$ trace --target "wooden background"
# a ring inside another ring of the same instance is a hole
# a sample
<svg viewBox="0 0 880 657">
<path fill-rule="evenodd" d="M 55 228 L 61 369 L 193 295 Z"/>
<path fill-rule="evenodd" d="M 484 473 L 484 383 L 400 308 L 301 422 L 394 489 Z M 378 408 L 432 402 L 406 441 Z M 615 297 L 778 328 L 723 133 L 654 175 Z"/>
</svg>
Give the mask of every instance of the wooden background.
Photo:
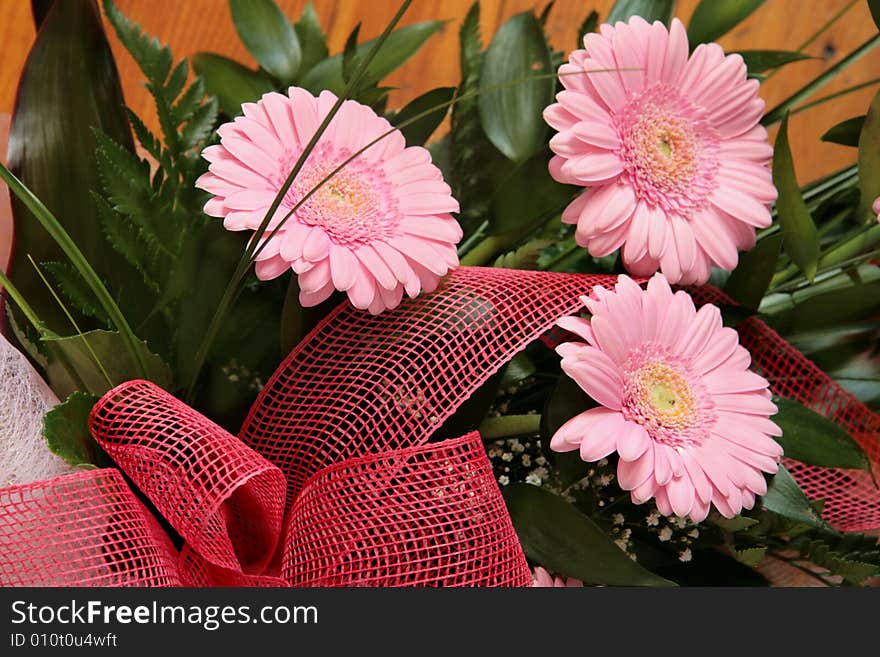
<svg viewBox="0 0 880 657">
<path fill-rule="evenodd" d="M 124 13 L 169 45 L 177 58 L 205 50 L 225 54 L 251 66 L 256 66 L 235 34 L 226 0 L 115 0 Z M 441 34 L 434 36 L 417 56 L 387 80 L 397 90 L 392 94 L 392 106 L 399 106 L 431 87 L 453 85 L 458 82 L 458 28 L 473 0 L 415 0 L 401 24 L 430 19 L 443 19 L 449 22 Z M 726 49 L 796 49 L 850 0 L 768 0 L 762 8 L 720 41 Z M 855 161 L 854 149 L 819 142 L 820 135 L 840 120 L 864 113 L 877 87 L 873 86 L 793 117 L 790 128 L 798 176 L 803 183 Z M 806 50 L 818 59 L 791 64 L 761 87 L 768 109 L 872 36 L 876 31 L 865 2 L 859 1 L 848 14 Z M 5 153 L 4 116 L 12 110 L 18 78 L 35 34 L 28 0 L 0 0 L 0 153 Z M 396 0 L 314 0 L 315 8 L 329 38 L 331 53 L 340 52 L 350 31 L 361 21 L 361 40 L 377 35 L 397 8 Z M 568 51 L 575 47 L 577 28 L 591 8 L 606 16 L 614 0 L 556 0 L 547 24 L 555 48 Z M 150 99 L 135 64 L 108 29 L 128 102 L 137 113 L 154 121 Z M 504 20 L 516 13 L 544 4 L 544 0 L 482 0 L 481 26 L 486 42 Z M 880 49 L 867 55 L 819 93 L 819 97 L 880 76 Z M 306 0 L 276 0 L 291 19 L 297 18 Z M 679 0 L 677 14 L 686 24 L 698 0 Z M 3 219 L 0 215 L 0 265 L 4 259 Z"/>
</svg>

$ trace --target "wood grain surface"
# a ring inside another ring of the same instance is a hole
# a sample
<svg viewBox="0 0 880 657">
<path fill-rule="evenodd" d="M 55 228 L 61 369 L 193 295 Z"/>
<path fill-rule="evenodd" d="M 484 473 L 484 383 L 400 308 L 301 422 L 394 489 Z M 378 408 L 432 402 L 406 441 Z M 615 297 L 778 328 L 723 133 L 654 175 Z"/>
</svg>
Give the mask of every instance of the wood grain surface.
<svg viewBox="0 0 880 657">
<path fill-rule="evenodd" d="M 116 0 L 119 7 L 147 31 L 169 44 L 177 58 L 201 51 L 217 52 L 256 66 L 235 34 L 226 0 Z M 431 39 L 419 54 L 387 80 L 396 89 L 391 100 L 396 107 L 432 87 L 458 83 L 458 29 L 472 0 L 415 0 L 401 23 L 441 18 L 449 22 L 443 32 Z M 769 0 L 755 14 L 720 41 L 726 49 L 795 49 L 850 0 Z M 854 161 L 855 150 L 819 142 L 820 134 L 840 120 L 864 113 L 877 87 L 873 86 L 791 118 L 791 133 L 799 179 L 804 182 Z M 859 1 L 847 15 L 806 50 L 818 59 L 792 64 L 764 84 L 761 93 L 770 108 L 877 32 L 864 1 Z M 0 0 L 0 113 L 11 112 L 20 72 L 35 34 L 28 0 Z M 340 52 L 350 31 L 361 21 L 361 39 L 377 35 L 397 8 L 399 2 L 384 0 L 313 0 L 316 10 L 329 38 L 331 52 Z M 556 0 L 547 23 L 555 47 L 569 52 L 575 46 L 577 28 L 591 8 L 606 16 L 613 0 Z M 155 122 L 150 99 L 135 64 L 108 29 L 124 85 L 127 103 L 151 123 Z M 544 0 L 482 0 L 482 30 L 485 38 L 491 36 L 501 23 L 514 14 L 544 4 Z M 880 76 L 880 48 L 844 72 L 816 97 Z M 292 19 L 297 18 L 306 0 L 278 0 L 279 4 Z M 687 22 L 698 0 L 679 0 L 677 15 Z"/>
</svg>

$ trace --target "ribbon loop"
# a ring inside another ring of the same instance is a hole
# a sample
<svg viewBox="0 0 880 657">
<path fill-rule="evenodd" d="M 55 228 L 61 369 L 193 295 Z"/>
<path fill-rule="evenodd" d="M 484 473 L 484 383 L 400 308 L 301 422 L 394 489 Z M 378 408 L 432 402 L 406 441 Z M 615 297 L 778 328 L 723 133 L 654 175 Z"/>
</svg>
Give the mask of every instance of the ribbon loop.
<svg viewBox="0 0 880 657">
<path fill-rule="evenodd" d="M 284 511 L 285 480 L 279 469 L 217 425 L 152 383 L 145 381 L 131 381 L 111 390 L 95 405 L 90 418 L 90 430 L 97 441 L 195 551 L 214 566 L 250 574 L 260 574 L 273 558 L 280 535 Z"/>
</svg>

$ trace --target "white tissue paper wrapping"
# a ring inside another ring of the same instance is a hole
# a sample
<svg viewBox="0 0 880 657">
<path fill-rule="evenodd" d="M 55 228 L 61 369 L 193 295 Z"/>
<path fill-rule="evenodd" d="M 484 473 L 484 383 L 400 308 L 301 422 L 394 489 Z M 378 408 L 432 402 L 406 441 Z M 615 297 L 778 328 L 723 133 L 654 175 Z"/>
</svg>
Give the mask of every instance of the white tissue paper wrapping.
<svg viewBox="0 0 880 657">
<path fill-rule="evenodd" d="M 25 357 L 0 334 L 0 487 L 34 482 L 75 471 L 75 469 L 49 450 L 42 435 L 42 419 L 44 414 L 59 402 L 47 385 L 29 363 Z"/>
</svg>

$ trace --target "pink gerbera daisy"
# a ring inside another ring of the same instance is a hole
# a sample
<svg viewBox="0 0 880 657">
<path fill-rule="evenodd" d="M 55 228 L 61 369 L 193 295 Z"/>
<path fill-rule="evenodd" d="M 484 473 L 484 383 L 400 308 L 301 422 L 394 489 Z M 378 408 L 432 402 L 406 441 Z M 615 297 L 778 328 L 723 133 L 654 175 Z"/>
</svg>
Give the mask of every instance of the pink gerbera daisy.
<svg viewBox="0 0 880 657">
<path fill-rule="evenodd" d="M 554 578 L 547 570 L 539 566 L 534 568 L 533 576 L 534 580 L 533 587 L 558 587 L 562 588 L 569 587 L 583 587 L 583 582 L 574 578 L 563 578 L 558 575 Z"/>
<path fill-rule="evenodd" d="M 572 418 L 551 438 L 551 448 L 559 452 L 579 449 L 582 460 L 592 462 L 618 452 L 618 482 L 638 504 L 654 497 L 659 511 L 665 515 L 690 516 L 696 523 L 705 519 L 712 504 L 727 518 L 754 506 L 755 496 L 766 493 L 765 473 L 776 473 L 783 448 L 770 436 L 781 436 L 780 428 L 768 418 L 776 412 L 766 379 L 748 370 L 751 355 L 739 344 L 736 331 L 723 326 L 719 309 L 708 303 L 697 311 L 690 296 L 683 291 L 673 292 L 663 275 L 655 274 L 644 292 L 631 278 L 621 275 L 613 293 L 597 285 L 592 296 L 582 299 L 592 318 L 566 317 L 558 325 L 585 339 L 586 343 L 562 343 L 556 350 L 562 357 L 562 369 L 601 405 Z"/>
<path fill-rule="evenodd" d="M 410 297 L 435 289 L 440 278 L 459 263 L 455 246 L 463 234 L 452 213 L 460 208 L 426 148 L 406 146 L 403 135 L 396 130 L 349 163 L 298 208 L 257 257 L 256 274 L 262 281 L 274 278 L 291 268 L 298 276 L 301 304 L 311 307 L 327 299 L 335 289 L 346 292 L 353 305 L 376 314 L 399 304 L 405 291 Z M 196 185 L 214 195 L 204 208 L 208 215 L 222 217 L 228 230 L 257 230 L 296 161 L 338 98 L 326 90 L 317 98 L 301 88 L 290 88 L 288 94 L 268 93 L 258 102 L 243 104 L 243 115 L 217 129 L 222 143 L 206 148 L 202 155 L 212 164 Z M 390 129 L 390 124 L 368 107 L 353 101 L 345 101 L 288 191 L 269 227 L 274 229 L 297 203 L 347 158 Z"/>
<path fill-rule="evenodd" d="M 767 164 L 773 153 L 765 130 L 759 123 L 765 104 L 757 95 L 759 82 L 748 79 L 742 56 L 725 56 L 719 44 L 700 44 L 690 57 L 686 31 L 676 18 L 668 31 L 660 21 L 651 25 L 638 16 L 623 23 L 601 25 L 600 34 L 589 34 L 584 37 L 585 50 L 575 50 L 559 72 L 564 89 L 543 116 L 558 133 L 549 143 L 555 155 L 550 162 L 550 172 L 558 182 L 590 187 L 564 211 L 562 221 L 577 225 L 575 240 L 595 257 L 603 257 L 622 247 L 623 262 L 632 273 L 646 276 L 660 269 L 671 283 L 704 283 L 712 265 L 731 271 L 737 264 L 738 250 L 753 248 L 756 228 L 770 225 L 769 205 L 777 196 Z"/>
</svg>

